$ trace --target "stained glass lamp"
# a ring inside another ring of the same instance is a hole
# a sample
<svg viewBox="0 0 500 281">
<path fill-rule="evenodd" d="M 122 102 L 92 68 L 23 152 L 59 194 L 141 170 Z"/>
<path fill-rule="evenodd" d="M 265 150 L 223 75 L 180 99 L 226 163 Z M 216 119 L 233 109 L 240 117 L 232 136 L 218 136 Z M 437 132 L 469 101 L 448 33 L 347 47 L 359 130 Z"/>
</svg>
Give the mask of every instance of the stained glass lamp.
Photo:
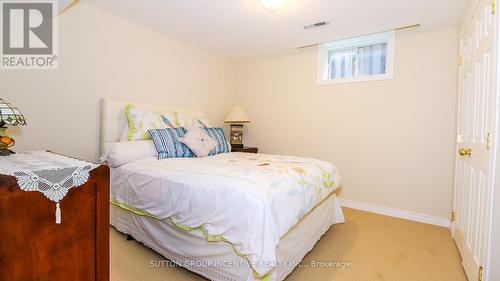
<svg viewBox="0 0 500 281">
<path fill-rule="evenodd" d="M 6 130 L 7 129 L 6 125 L 16 126 L 19 125 L 27 125 L 24 117 L 17 108 L 13 106 L 9 103 L 0 98 L 0 156 L 6 156 L 15 153 L 8 148 L 13 147 L 15 143 L 14 139 L 7 135 Z"/>
</svg>

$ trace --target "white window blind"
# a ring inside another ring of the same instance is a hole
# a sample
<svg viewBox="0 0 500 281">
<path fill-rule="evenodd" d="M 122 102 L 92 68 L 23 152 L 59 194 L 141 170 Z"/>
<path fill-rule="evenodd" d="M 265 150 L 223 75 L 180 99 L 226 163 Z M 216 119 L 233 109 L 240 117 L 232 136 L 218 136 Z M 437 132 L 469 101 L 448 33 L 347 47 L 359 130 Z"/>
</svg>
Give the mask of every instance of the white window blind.
<svg viewBox="0 0 500 281">
<path fill-rule="evenodd" d="M 349 49 L 347 50 L 331 50 L 329 56 L 330 65 L 329 68 L 329 75 L 330 79 L 345 78 L 351 77 L 355 76 L 356 68 L 356 57 L 357 49 Z"/>
<path fill-rule="evenodd" d="M 394 37 L 394 32 L 385 32 L 376 34 L 341 40 L 323 44 L 320 47 L 319 63 L 320 67 L 319 71 L 320 75 L 319 79 L 319 83 L 324 84 L 355 82 L 363 81 L 390 79 L 393 77 L 392 69 L 393 67 Z"/>
</svg>

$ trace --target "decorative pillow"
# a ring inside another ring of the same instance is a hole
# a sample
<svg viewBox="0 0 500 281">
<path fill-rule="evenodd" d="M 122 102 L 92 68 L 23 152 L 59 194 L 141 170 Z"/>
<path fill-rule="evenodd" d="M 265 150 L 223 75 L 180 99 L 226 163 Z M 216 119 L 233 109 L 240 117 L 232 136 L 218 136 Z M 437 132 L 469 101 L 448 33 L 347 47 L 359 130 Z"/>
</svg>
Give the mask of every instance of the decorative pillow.
<svg viewBox="0 0 500 281">
<path fill-rule="evenodd" d="M 158 159 L 173 158 L 193 157 L 195 156 L 188 147 L 179 140 L 181 138 L 186 134 L 186 129 L 181 127 L 181 128 L 150 129 L 149 132 L 151 136 L 156 149 L 158 153 Z"/>
<path fill-rule="evenodd" d="M 195 122 L 200 124 L 204 127 L 208 127 L 210 126 L 209 122 L 207 118 L 202 116 L 192 116 L 177 112 L 173 112 L 171 113 L 164 113 L 162 116 L 163 121 L 167 126 L 172 127 L 181 127 L 190 128 L 194 123 Z"/>
<path fill-rule="evenodd" d="M 151 137 L 147 130 L 154 129 L 165 128 L 169 127 L 163 120 L 161 115 L 153 112 L 138 108 L 131 104 L 125 107 L 125 112 L 128 122 L 127 141 L 138 140 L 142 140 L 151 139 Z"/>
<path fill-rule="evenodd" d="M 209 120 L 204 117 L 198 117 L 194 119 L 200 126 L 201 124 L 201 127 L 207 127 L 205 128 L 211 127 Z"/>
<path fill-rule="evenodd" d="M 218 128 L 204 127 L 203 130 L 215 141 L 217 145 L 216 146 L 209 154 L 210 156 L 222 153 L 226 153 L 230 152 L 230 147 L 225 137 L 224 132 L 222 128 Z"/>
<path fill-rule="evenodd" d="M 164 114 L 160 117 L 162 117 L 162 119 L 166 126 L 173 128 L 179 127 L 177 126 L 175 126 L 174 123 L 172 123 L 174 119 L 170 119 L 169 115 L 168 114 Z"/>
<path fill-rule="evenodd" d="M 211 151 L 216 147 L 216 143 L 203 129 L 198 126 L 192 126 L 182 138 L 178 139 L 183 143 L 198 157 L 204 157 L 208 156 Z"/>
</svg>

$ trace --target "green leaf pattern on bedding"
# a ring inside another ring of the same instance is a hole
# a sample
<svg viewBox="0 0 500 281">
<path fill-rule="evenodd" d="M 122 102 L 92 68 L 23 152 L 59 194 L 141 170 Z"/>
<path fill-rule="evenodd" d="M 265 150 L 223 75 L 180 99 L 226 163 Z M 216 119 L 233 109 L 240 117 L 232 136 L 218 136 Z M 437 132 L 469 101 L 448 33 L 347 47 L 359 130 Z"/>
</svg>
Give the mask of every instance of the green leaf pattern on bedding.
<svg viewBox="0 0 500 281">
<path fill-rule="evenodd" d="M 251 177 L 253 173 L 270 174 L 276 174 L 281 175 L 281 180 L 270 182 L 268 188 L 272 190 L 280 188 L 289 188 L 285 196 L 305 196 L 305 207 L 315 206 L 321 201 L 325 194 L 329 194 L 335 185 L 335 171 L 329 163 L 312 159 L 307 159 L 301 158 L 296 161 L 291 162 L 286 160 L 290 156 L 262 155 L 250 155 L 242 153 L 239 157 L 228 160 L 233 168 L 232 172 L 243 175 L 247 177 Z M 297 211 L 297 221 L 303 218 L 306 214 L 303 208 Z M 256 166 L 260 169 L 248 169 L 248 161 L 254 161 Z M 240 161 L 243 165 L 237 165 Z"/>
<path fill-rule="evenodd" d="M 259 249 L 261 241 L 269 241 L 283 235 L 303 218 L 334 191 L 338 184 L 339 177 L 334 166 L 327 162 L 314 159 L 295 157 L 260 154 L 255 155 L 244 153 L 227 153 L 209 158 L 182 161 L 174 164 L 167 161 L 156 161 L 152 162 L 146 160 L 137 166 L 155 169 L 160 169 L 177 181 L 194 190 L 185 194 L 197 199 L 198 204 L 204 205 L 205 196 L 195 196 L 206 193 L 196 191 L 204 188 L 205 180 L 214 186 L 207 190 L 214 190 L 219 188 L 226 192 L 210 192 L 208 197 L 217 199 L 223 198 L 234 189 L 241 192 L 235 192 L 237 200 L 247 200 L 241 209 L 237 206 L 229 204 L 241 213 L 245 223 L 255 225 L 261 233 L 269 233 L 260 238 L 273 238 L 252 240 L 252 236 L 237 236 L 228 232 L 219 232 L 209 233 L 204 226 L 217 222 L 207 222 L 203 216 L 197 216 L 193 219 L 187 216 L 183 217 L 184 222 L 178 217 L 164 217 L 159 219 L 168 218 L 177 228 L 187 231 L 195 229 L 202 231 L 206 239 L 210 241 L 219 241 L 226 238 L 234 242 L 233 246 L 238 245 L 238 250 L 243 245 L 257 245 L 252 255 L 246 256 L 247 260 L 266 261 L 270 254 L 259 256 L 254 253 L 263 253 L 264 246 Z M 266 228 L 258 228 L 264 227 L 264 223 L 254 223 L 251 213 L 254 207 L 266 216 Z M 231 231 L 237 230 L 235 226 L 238 220 L 229 212 L 224 212 L 219 215 L 231 221 Z M 261 273 L 255 277 L 265 279 L 268 272 L 258 266 L 252 268 Z M 170 209 L 152 209 L 151 213 L 168 213 Z M 194 182 L 185 179 L 191 174 L 196 174 Z M 178 194 L 182 194 L 184 188 L 178 189 L 170 188 Z M 198 222 L 191 224 L 185 222 L 192 219 Z M 140 205 L 136 208 L 145 208 Z M 186 210 L 190 210 L 186 204 Z M 195 163 L 190 161 L 199 161 Z"/>
<path fill-rule="evenodd" d="M 150 129 L 155 129 L 171 127 L 184 127 L 188 128 L 194 121 L 198 120 L 207 126 L 210 126 L 208 119 L 202 116 L 194 116 L 173 111 L 171 112 L 158 113 L 136 107 L 132 104 L 130 104 L 125 107 L 125 112 L 128 124 L 127 139 L 128 141 L 137 140 L 152 139 L 148 131 Z"/>
<path fill-rule="evenodd" d="M 192 122 L 198 121 L 202 122 L 203 125 L 206 126 L 210 127 L 210 123 L 206 117 L 202 116 L 198 116 L 186 114 L 179 112 L 172 112 L 168 113 L 164 113 L 163 116 L 166 119 L 175 127 L 183 127 L 188 128 L 194 123 Z"/>
<path fill-rule="evenodd" d="M 151 139 L 151 137 L 147 130 L 151 129 L 155 129 L 168 127 L 163 121 L 160 114 L 138 108 L 131 104 L 130 104 L 125 107 L 125 113 L 127 118 L 128 124 L 127 141 Z"/>
<path fill-rule="evenodd" d="M 333 187 L 335 183 L 333 179 L 332 178 L 332 173 L 331 173 L 327 171 L 322 167 L 318 165 L 318 167 L 323 175 L 325 179 L 322 182 L 324 187 L 327 188 L 331 188 Z"/>
</svg>

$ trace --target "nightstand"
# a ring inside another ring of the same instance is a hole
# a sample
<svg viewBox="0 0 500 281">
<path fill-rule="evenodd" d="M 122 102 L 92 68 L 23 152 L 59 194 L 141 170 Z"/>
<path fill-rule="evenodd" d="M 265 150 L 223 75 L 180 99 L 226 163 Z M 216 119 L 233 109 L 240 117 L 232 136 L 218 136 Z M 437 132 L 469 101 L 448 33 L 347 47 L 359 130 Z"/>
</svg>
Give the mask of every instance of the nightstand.
<svg viewBox="0 0 500 281">
<path fill-rule="evenodd" d="M 256 147 L 246 147 L 240 148 L 234 147 L 230 150 L 233 152 L 237 152 L 254 153 L 258 153 L 258 148 Z"/>
</svg>

